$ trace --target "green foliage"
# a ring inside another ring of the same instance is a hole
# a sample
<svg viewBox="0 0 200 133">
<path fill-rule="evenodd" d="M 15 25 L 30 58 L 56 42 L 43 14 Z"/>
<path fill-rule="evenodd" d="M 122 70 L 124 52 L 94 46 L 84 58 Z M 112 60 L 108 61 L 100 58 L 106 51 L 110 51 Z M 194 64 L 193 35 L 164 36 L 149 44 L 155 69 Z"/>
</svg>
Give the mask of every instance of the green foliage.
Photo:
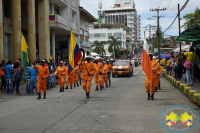
<svg viewBox="0 0 200 133">
<path fill-rule="evenodd" d="M 108 41 L 106 42 L 109 44 L 108 51 L 111 53 L 115 52 L 113 53 L 115 54 L 114 57 L 117 58 L 118 57 L 117 54 L 118 56 L 120 51 L 121 45 L 121 41 L 119 40 L 120 38 L 119 37 L 117 38 L 113 37 L 115 36 L 110 36 Z"/>
<path fill-rule="evenodd" d="M 200 9 L 198 8 L 197 7 L 194 13 L 189 13 L 185 15 L 184 15 L 182 19 L 186 20 L 186 21 L 181 27 L 185 28 L 186 29 L 190 27 L 188 26 L 190 26 L 199 20 L 200 20 Z"/>
<path fill-rule="evenodd" d="M 106 42 L 104 41 L 100 41 L 100 42 L 98 40 L 94 41 L 95 42 L 91 45 L 92 46 L 90 47 L 95 49 L 93 51 L 103 56 L 103 55 L 107 54 L 106 53 L 104 49 L 104 44 L 106 44 Z"/>
</svg>

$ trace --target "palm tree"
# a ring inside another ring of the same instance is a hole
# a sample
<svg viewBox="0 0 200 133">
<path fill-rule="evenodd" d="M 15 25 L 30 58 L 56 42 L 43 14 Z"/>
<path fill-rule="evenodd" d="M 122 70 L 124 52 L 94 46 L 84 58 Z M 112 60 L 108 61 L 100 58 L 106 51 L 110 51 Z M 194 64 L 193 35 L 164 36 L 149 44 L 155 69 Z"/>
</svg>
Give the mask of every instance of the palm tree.
<svg viewBox="0 0 200 133">
<path fill-rule="evenodd" d="M 115 36 L 110 36 L 108 41 L 106 42 L 109 44 L 108 51 L 111 53 L 115 52 L 114 53 L 114 58 L 115 58 L 117 53 L 119 53 L 119 49 L 121 48 L 121 41 L 117 40 L 122 38 L 118 37 L 118 38 L 113 37 Z"/>
<path fill-rule="evenodd" d="M 91 46 L 92 49 L 94 47 L 93 51 L 103 56 L 103 55 L 107 53 L 105 52 L 104 48 L 104 44 L 106 44 L 106 42 L 104 41 L 97 41 L 99 40 L 94 41 L 94 42 Z"/>
</svg>

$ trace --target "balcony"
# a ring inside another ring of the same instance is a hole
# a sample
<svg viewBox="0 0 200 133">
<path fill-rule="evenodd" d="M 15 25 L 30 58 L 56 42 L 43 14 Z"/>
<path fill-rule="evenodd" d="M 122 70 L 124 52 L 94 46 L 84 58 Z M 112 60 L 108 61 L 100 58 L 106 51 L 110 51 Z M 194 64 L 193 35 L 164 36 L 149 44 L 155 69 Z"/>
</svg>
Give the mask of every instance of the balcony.
<svg viewBox="0 0 200 133">
<path fill-rule="evenodd" d="M 132 48 L 132 44 L 130 42 L 126 42 L 126 43 L 127 46 L 131 46 Z"/>
<path fill-rule="evenodd" d="M 50 21 L 50 28 L 57 29 L 61 29 L 70 31 L 72 29 L 76 30 L 76 25 L 67 19 L 63 18 L 61 15 L 55 14 L 55 20 L 54 21 Z"/>
<path fill-rule="evenodd" d="M 130 48 L 126 48 L 126 52 L 127 51 L 131 52 L 133 50 Z"/>
</svg>

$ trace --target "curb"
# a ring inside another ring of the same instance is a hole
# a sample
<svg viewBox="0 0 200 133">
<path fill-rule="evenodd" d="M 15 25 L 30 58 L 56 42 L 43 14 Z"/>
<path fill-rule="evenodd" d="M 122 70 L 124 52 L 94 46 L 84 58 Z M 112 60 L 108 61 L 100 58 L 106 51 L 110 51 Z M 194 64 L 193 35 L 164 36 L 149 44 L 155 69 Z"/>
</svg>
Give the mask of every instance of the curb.
<svg viewBox="0 0 200 133">
<path fill-rule="evenodd" d="M 190 87 L 187 86 L 179 81 L 175 81 L 177 80 L 173 77 L 169 75 L 163 74 L 164 77 L 168 80 L 178 89 L 189 98 L 191 102 L 198 104 L 200 107 L 200 93 L 199 93 L 195 90 L 194 90 Z"/>
</svg>

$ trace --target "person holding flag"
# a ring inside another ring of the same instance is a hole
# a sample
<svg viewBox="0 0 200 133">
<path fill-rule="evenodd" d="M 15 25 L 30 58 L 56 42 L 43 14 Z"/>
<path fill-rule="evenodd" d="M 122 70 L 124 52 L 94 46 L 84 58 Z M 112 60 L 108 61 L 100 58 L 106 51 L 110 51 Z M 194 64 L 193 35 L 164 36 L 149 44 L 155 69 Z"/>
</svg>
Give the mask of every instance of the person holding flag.
<svg viewBox="0 0 200 133">
<path fill-rule="evenodd" d="M 88 100 L 89 96 L 91 87 L 92 83 L 91 83 L 93 76 L 95 73 L 95 68 L 94 63 L 90 61 L 90 56 L 86 56 L 86 60 L 85 58 L 86 61 L 83 61 L 78 65 L 82 67 L 82 73 L 81 77 L 83 80 L 82 86 L 86 93 L 86 97 Z"/>
<path fill-rule="evenodd" d="M 46 99 L 47 86 L 46 85 L 48 75 L 49 77 L 49 72 L 48 67 L 44 65 L 45 61 L 46 60 L 43 60 L 41 61 L 39 66 L 36 66 L 36 61 L 33 65 L 33 68 L 36 70 L 38 70 L 37 81 L 38 79 L 37 88 L 38 98 L 37 98 L 38 100 L 41 99 L 41 86 L 43 89 L 44 95 L 43 99 Z"/>
<path fill-rule="evenodd" d="M 59 92 L 64 92 L 64 83 L 65 77 L 67 70 L 65 66 L 63 66 L 63 61 L 60 61 L 60 66 L 59 66 L 54 74 L 54 75 L 58 75 L 58 79 L 60 90 Z"/>
</svg>

